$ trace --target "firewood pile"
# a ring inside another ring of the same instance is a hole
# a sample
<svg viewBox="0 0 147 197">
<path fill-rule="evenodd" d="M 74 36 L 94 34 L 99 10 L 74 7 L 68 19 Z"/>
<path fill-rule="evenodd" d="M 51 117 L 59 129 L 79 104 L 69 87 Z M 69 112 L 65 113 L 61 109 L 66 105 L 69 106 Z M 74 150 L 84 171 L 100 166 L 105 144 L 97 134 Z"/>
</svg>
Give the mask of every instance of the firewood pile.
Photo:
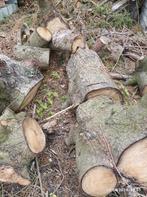
<svg viewBox="0 0 147 197">
<path fill-rule="evenodd" d="M 134 105 L 126 106 L 123 102 L 123 96 L 120 90 L 115 83 L 106 68 L 103 64 L 97 52 L 104 47 L 110 52 L 116 61 L 126 48 L 119 43 L 111 40 L 109 36 L 101 36 L 92 50 L 88 47 L 83 34 L 75 29 L 70 28 L 60 17 L 54 17 L 47 21 L 45 26 L 40 26 L 35 29 L 30 29 L 27 25 L 23 25 L 18 34 L 18 44 L 13 48 L 18 61 L 13 60 L 2 54 L 0 56 L 0 89 L 1 93 L 0 102 L 0 110 L 1 114 L 0 119 L 0 154 L 1 158 L 0 163 L 0 182 L 17 183 L 24 186 L 30 184 L 30 180 L 27 167 L 32 159 L 45 148 L 46 142 L 45 135 L 41 127 L 37 121 L 22 111 L 32 100 L 41 84 L 43 77 L 40 71 L 49 69 L 49 65 L 50 53 L 54 50 L 70 53 L 70 55 L 66 69 L 69 82 L 68 93 L 72 103 L 75 108 L 77 124 L 70 130 L 69 135 L 65 140 L 67 145 L 75 144 L 76 150 L 76 159 L 79 176 L 79 182 L 82 192 L 89 196 L 105 196 L 122 186 L 134 188 L 135 183 L 142 187 L 147 187 L 147 134 L 146 130 L 147 126 L 147 58 L 140 54 L 134 55 L 133 58 L 138 60 L 136 66 L 136 70 L 132 78 L 133 83 L 137 84 L 143 98 Z M 134 38 L 130 38 L 130 42 L 135 43 Z"/>
</svg>

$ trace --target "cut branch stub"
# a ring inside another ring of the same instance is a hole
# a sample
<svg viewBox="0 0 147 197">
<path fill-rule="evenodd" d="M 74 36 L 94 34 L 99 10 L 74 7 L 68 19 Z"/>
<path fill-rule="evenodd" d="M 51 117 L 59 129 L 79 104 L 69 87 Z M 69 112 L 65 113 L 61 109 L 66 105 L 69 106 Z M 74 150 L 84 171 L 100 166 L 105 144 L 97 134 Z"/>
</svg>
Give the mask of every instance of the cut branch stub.
<svg viewBox="0 0 147 197">
<path fill-rule="evenodd" d="M 23 109 L 32 100 L 41 84 L 42 80 L 43 80 L 43 76 L 37 68 L 29 66 L 30 67 L 25 66 L 22 61 L 21 63 L 17 61 L 12 60 L 6 56 L 1 54 L 0 55 L 0 95 L 1 93 L 0 100 L 0 112 L 2 112 L 9 104 L 9 107 L 15 111 L 18 111 Z"/>
<path fill-rule="evenodd" d="M 22 127 L 23 126 L 24 137 L 25 136 L 27 142 L 30 149 L 33 153 L 37 153 L 42 152 L 45 147 L 46 143 L 45 136 L 41 128 L 35 119 L 29 118 L 28 117 L 24 119 L 23 123 Z"/>
<path fill-rule="evenodd" d="M 0 166 L 0 181 L 10 183 L 17 183 L 22 185 L 26 185 L 30 184 L 30 178 L 27 169 L 28 166 L 35 156 L 30 150 L 26 142 L 25 138 L 23 134 L 22 124 L 26 114 L 24 112 L 18 113 L 16 116 L 14 112 L 7 108 L 4 112 L 3 114 L 0 118 Z"/>
<path fill-rule="evenodd" d="M 67 67 L 66 67 L 69 80 L 69 94 L 73 103 L 75 104 L 80 103 L 88 99 L 101 95 L 106 95 L 111 98 L 115 100 L 121 100 L 122 102 L 122 96 L 120 92 L 113 81 L 110 77 L 103 64 L 99 57 L 94 51 L 90 50 L 88 48 L 86 49 L 78 49 L 76 53 L 71 55 L 71 57 L 69 60 Z"/>
</svg>

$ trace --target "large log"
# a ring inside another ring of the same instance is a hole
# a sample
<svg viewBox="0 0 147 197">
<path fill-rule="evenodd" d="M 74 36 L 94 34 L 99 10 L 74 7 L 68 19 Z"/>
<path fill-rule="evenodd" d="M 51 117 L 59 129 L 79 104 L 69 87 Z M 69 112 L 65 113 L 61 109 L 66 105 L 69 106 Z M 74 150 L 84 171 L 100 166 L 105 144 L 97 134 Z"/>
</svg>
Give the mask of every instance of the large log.
<svg viewBox="0 0 147 197">
<path fill-rule="evenodd" d="M 34 123 L 35 120 L 31 119 L 28 123 L 28 117 L 26 120 L 26 113 L 23 112 L 16 114 L 11 110 L 7 108 L 4 112 L 2 116 L 0 118 L 0 181 L 10 183 L 17 183 L 21 185 L 26 185 L 30 184 L 30 179 L 29 174 L 27 169 L 30 163 L 34 158 L 35 157 L 35 153 L 38 153 L 42 151 L 45 145 L 45 140 L 39 139 L 41 140 L 37 140 L 37 138 L 42 137 L 40 136 L 44 135 L 42 131 L 37 122 Z M 33 138 L 31 142 L 27 140 L 29 139 L 24 135 L 24 126 L 25 128 L 25 133 L 28 129 L 30 134 L 33 133 Z M 36 139 L 38 143 L 37 146 L 37 152 L 30 149 L 30 147 L 34 147 L 34 144 L 36 144 Z M 31 126 L 33 122 L 33 129 L 35 130 L 30 130 L 30 124 Z M 28 125 L 24 125 L 24 121 L 27 121 Z"/>
<path fill-rule="evenodd" d="M 78 49 L 76 53 L 71 55 L 71 57 L 66 68 L 69 80 L 69 94 L 73 103 L 75 104 L 80 103 L 90 98 L 97 97 L 95 96 L 102 95 L 106 95 L 114 100 L 122 100 L 122 97 L 120 92 L 113 81 L 110 77 L 98 55 L 93 51 L 88 49 L 88 48 L 86 49 Z"/>
<path fill-rule="evenodd" d="M 24 64 L 17 61 L 12 60 L 6 56 L 2 54 L 0 54 L 0 112 L 2 112 L 8 105 L 12 110 L 17 111 L 21 110 L 27 105 L 28 105 L 35 95 L 37 91 L 40 86 L 43 79 L 43 76 L 37 68 L 29 66 L 24 65 Z"/>
<path fill-rule="evenodd" d="M 80 181 L 82 190 L 87 194 L 91 196 L 104 196 L 108 194 L 113 191 L 117 184 L 120 175 L 125 178 L 126 177 L 130 178 L 130 180 L 135 180 L 139 184 L 145 186 L 147 185 L 147 132 L 146 134 L 147 123 L 146 119 L 147 115 L 147 102 L 142 102 L 135 105 L 129 106 L 123 106 L 119 103 L 115 103 L 109 98 L 105 96 L 100 96 L 89 100 L 80 105 L 77 110 L 76 114 L 78 125 L 77 127 L 71 130 L 70 139 L 69 143 L 74 141 L 76 145 L 76 157 L 77 165 L 79 172 Z"/>
<path fill-rule="evenodd" d="M 15 55 L 18 59 L 23 60 L 28 60 L 30 59 L 36 61 L 37 64 L 40 69 L 40 70 L 44 70 L 48 69 L 49 65 L 50 51 L 50 49 L 48 48 L 44 48 L 36 47 L 21 45 L 15 45 L 14 50 Z"/>
</svg>

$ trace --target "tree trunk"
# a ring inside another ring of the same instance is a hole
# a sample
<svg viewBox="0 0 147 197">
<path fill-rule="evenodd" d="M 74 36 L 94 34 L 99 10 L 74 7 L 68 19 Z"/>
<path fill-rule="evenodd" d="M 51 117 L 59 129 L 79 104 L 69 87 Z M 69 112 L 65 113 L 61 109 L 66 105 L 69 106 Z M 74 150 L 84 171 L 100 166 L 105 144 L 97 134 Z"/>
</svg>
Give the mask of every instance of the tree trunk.
<svg viewBox="0 0 147 197">
<path fill-rule="evenodd" d="M 78 49 L 76 53 L 72 54 L 67 66 L 67 72 L 69 80 L 69 94 L 73 103 L 81 103 L 87 99 L 95 97 L 99 95 L 106 95 L 111 98 L 115 100 L 122 100 L 122 97 L 120 92 L 110 77 L 103 64 L 99 57 L 94 51 L 87 49 Z"/>
<path fill-rule="evenodd" d="M 45 70 L 49 68 L 50 49 L 48 48 L 43 48 L 28 46 L 20 45 L 16 45 L 14 48 L 14 52 L 16 57 L 21 60 L 28 60 L 30 59 L 36 61 L 37 64 L 40 69 L 41 70 Z"/>
<path fill-rule="evenodd" d="M 146 119 L 147 115 L 147 104 L 143 103 L 127 107 L 117 103 L 114 104 L 112 100 L 105 96 L 100 96 L 89 100 L 82 104 L 78 107 L 76 115 L 78 124 L 74 132 L 71 129 L 72 135 L 70 133 L 70 140 L 74 140 L 76 147 L 76 156 L 77 166 L 79 170 L 81 186 L 82 190 L 87 194 L 91 196 L 104 196 L 108 194 L 113 191 L 117 183 L 119 176 L 117 169 L 123 177 L 128 177 L 132 180 L 136 180 L 140 184 L 146 186 L 147 184 L 147 161 L 146 157 L 147 153 L 147 142 L 146 133 L 147 123 Z M 73 135 L 73 139 L 71 137 Z"/>
<path fill-rule="evenodd" d="M 23 109 L 26 105 L 28 105 L 35 95 L 42 82 L 43 76 L 38 69 L 30 66 L 28 67 L 22 63 L 12 60 L 6 56 L 1 54 L 0 57 L 0 112 L 2 112 L 8 105 L 12 110 L 17 111 L 19 111 Z"/>
</svg>

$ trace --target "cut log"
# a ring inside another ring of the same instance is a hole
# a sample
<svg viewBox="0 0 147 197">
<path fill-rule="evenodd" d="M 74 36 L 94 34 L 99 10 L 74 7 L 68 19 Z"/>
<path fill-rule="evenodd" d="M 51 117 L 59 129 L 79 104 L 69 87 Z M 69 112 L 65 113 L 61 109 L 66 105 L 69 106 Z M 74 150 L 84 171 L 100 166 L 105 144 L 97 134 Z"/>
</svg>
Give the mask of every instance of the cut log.
<svg viewBox="0 0 147 197">
<path fill-rule="evenodd" d="M 143 59 L 138 61 L 137 65 L 136 66 L 135 77 L 141 93 L 143 95 L 147 93 L 147 57 L 146 57 Z"/>
<path fill-rule="evenodd" d="M 143 95 L 147 93 L 147 57 L 143 57 L 145 58 L 138 60 L 137 65 L 136 63 L 136 68 L 133 76 L 127 81 L 127 85 L 136 85 L 136 83 L 139 87 L 141 95 Z"/>
<path fill-rule="evenodd" d="M 51 35 L 51 34 L 47 28 L 43 27 L 38 27 L 36 31 L 37 31 L 37 32 L 41 38 L 48 42 L 50 41 L 52 36 Z"/>
<path fill-rule="evenodd" d="M 40 69 L 41 70 L 45 70 L 49 68 L 50 49 L 48 48 L 43 48 L 28 46 L 20 45 L 16 45 L 14 48 L 14 52 L 16 57 L 20 60 L 27 60 L 31 59 L 35 61 L 36 61 L 37 65 Z"/>
<path fill-rule="evenodd" d="M 51 40 L 51 35 L 49 31 L 45 28 L 41 27 L 38 27 L 30 36 L 26 43 L 24 44 L 27 45 L 35 47 L 40 47 L 47 48 L 49 44 L 50 38 Z"/>
<path fill-rule="evenodd" d="M 0 94 L 1 92 L 0 101 L 0 112 L 2 112 L 9 104 L 9 106 L 12 110 L 17 111 L 21 110 L 30 103 L 30 102 L 34 97 L 35 96 L 37 91 L 40 86 L 43 79 L 43 76 L 38 69 L 30 66 L 28 67 L 24 65 L 24 64 L 17 61 L 12 60 L 6 56 L 2 54 L 0 54 Z"/>
<path fill-rule="evenodd" d="M 37 121 L 32 118 L 28 118 L 28 117 L 24 119 L 23 123 L 22 127 L 23 126 L 24 137 L 25 136 L 27 142 L 30 149 L 33 153 L 38 153 L 42 151 L 45 147 L 46 142 L 45 140 L 45 136 L 41 128 L 37 122 Z"/>
<path fill-rule="evenodd" d="M 147 115 L 147 102 L 143 103 L 138 103 L 137 105 L 127 106 L 122 106 L 119 102 L 115 103 L 109 98 L 106 96 L 100 96 L 89 100 L 80 105 L 77 110 L 76 114 L 78 125 L 70 135 L 73 139 L 69 141 L 75 140 L 76 148 L 76 159 L 77 165 L 79 172 L 80 181 L 82 190 L 90 196 L 104 196 L 108 194 L 113 191 L 121 174 L 122 177 L 127 177 L 131 180 L 135 180 L 139 184 L 146 186 L 147 182 L 147 144 L 147 135 L 146 133 L 147 123 L 146 119 Z"/>
<path fill-rule="evenodd" d="M 4 112 L 2 116 L 0 118 L 0 166 L 0 181 L 10 183 L 17 183 L 21 185 L 26 185 L 30 184 L 29 175 L 27 169 L 28 166 L 32 160 L 35 156 L 30 150 L 27 145 L 25 138 L 23 134 L 22 123 L 24 119 L 26 114 L 22 112 L 16 115 L 11 110 L 7 108 Z"/>
<path fill-rule="evenodd" d="M 94 51 L 87 49 L 78 49 L 76 53 L 71 55 L 71 57 L 66 68 L 69 80 L 69 89 L 68 91 L 72 101 L 74 104 L 81 103 L 86 100 L 100 95 L 106 95 L 114 100 L 121 100 L 122 102 L 122 96 L 120 92 L 112 80 L 99 57 Z"/>
<path fill-rule="evenodd" d="M 47 23 L 47 29 L 51 32 L 52 36 L 52 41 L 50 45 L 51 48 L 53 49 L 67 51 L 74 53 L 75 53 L 78 48 L 83 48 L 85 47 L 85 43 L 84 38 L 79 32 L 75 32 L 74 30 L 69 29 L 65 23 L 61 21 L 62 20 L 57 17 Z"/>
</svg>

